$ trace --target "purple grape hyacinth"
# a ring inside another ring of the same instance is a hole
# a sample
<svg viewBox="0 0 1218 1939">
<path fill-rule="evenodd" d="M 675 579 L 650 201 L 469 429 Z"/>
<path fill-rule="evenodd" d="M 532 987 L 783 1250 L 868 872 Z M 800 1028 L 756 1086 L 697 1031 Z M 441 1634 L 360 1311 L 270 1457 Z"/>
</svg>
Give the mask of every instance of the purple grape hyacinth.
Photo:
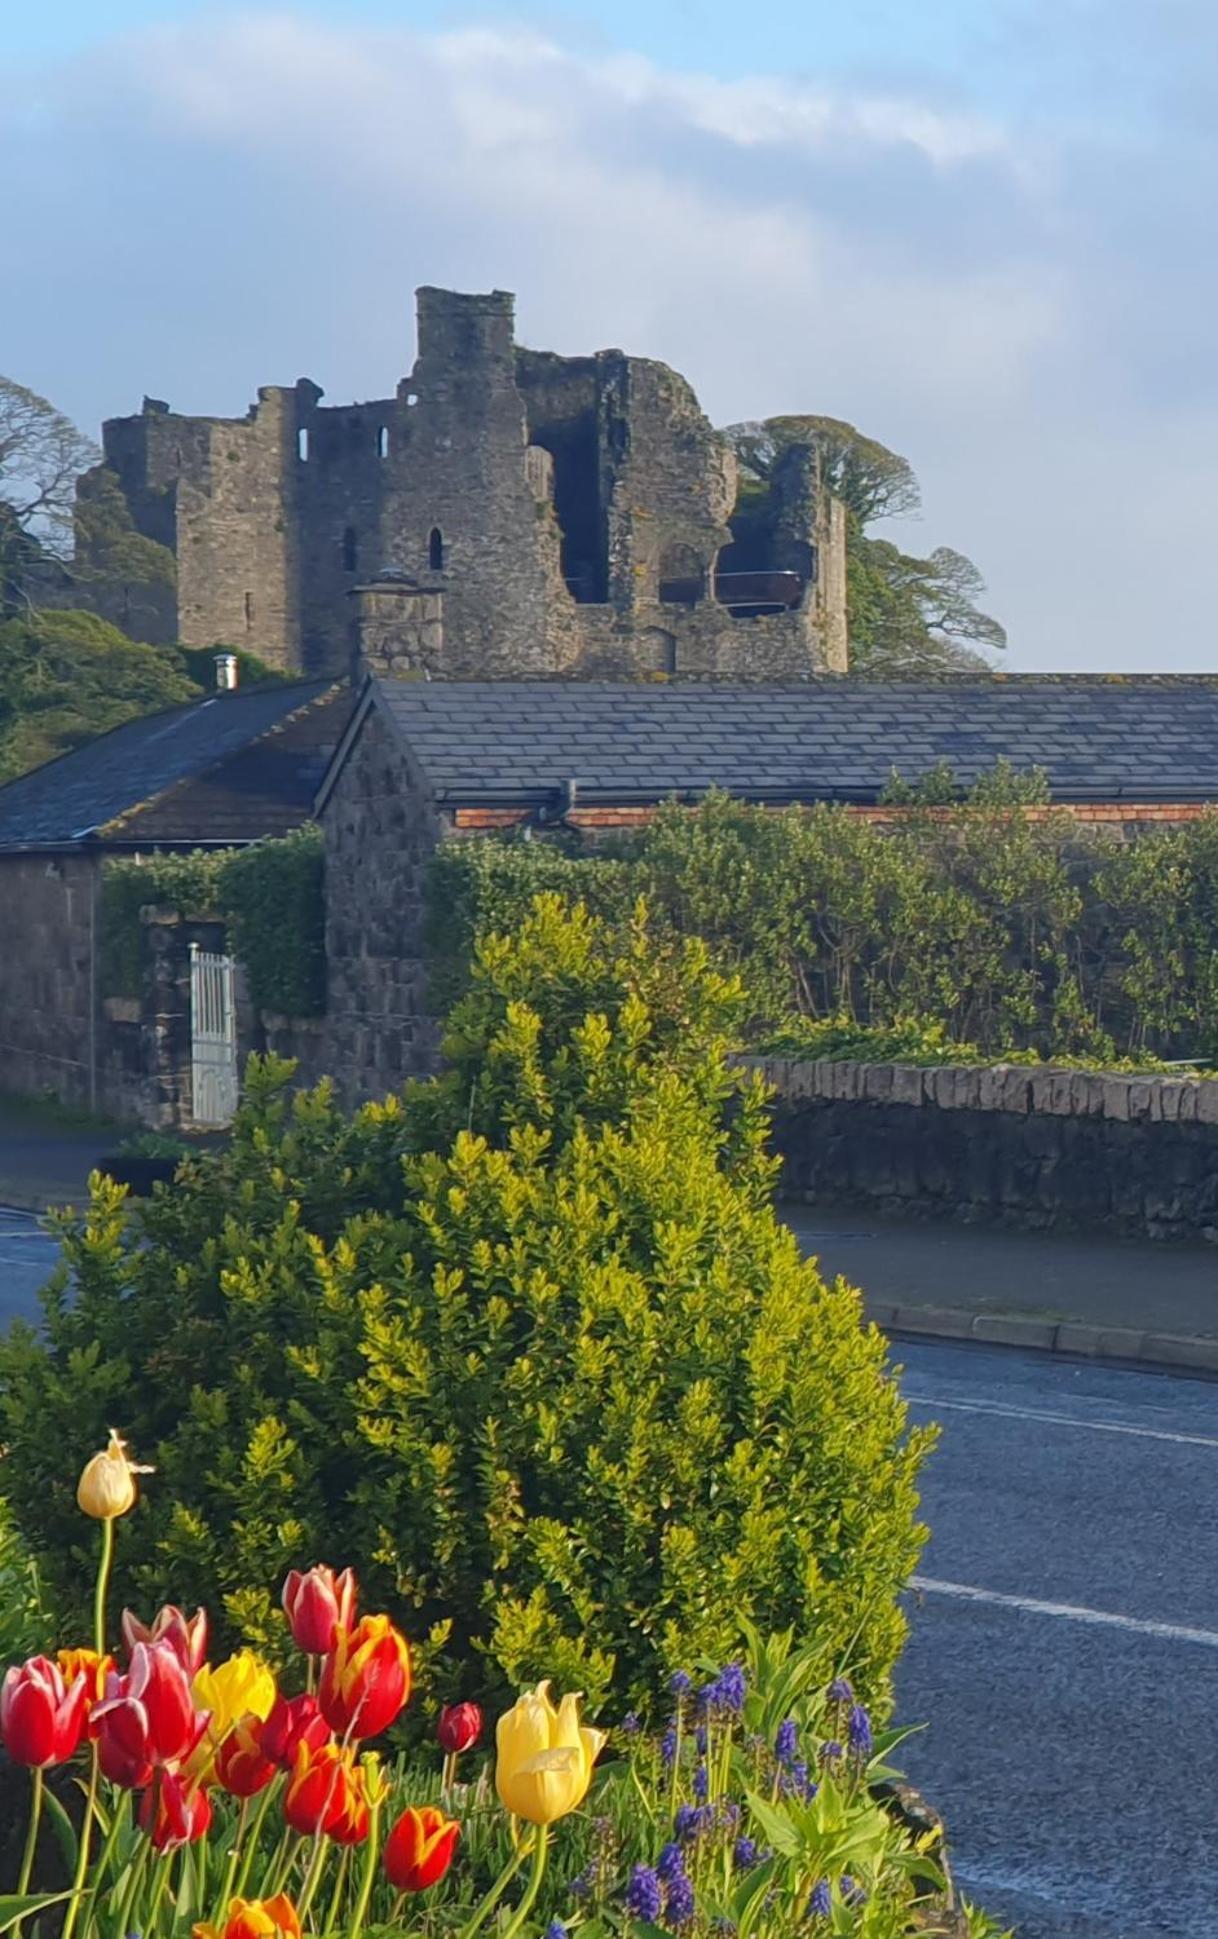
<svg viewBox="0 0 1218 1939">
<path fill-rule="evenodd" d="M 657 1872 L 649 1866 L 638 1864 L 633 1868 L 625 1899 L 626 1907 L 630 1915 L 650 1924 L 657 1923 L 662 1913 L 664 1895 Z"/>
</svg>

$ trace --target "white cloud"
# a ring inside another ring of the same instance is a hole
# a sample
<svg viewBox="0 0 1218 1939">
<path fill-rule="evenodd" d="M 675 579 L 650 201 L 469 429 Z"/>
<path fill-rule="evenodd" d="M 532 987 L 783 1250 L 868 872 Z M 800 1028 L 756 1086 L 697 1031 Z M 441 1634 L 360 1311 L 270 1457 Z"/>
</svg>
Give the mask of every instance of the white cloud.
<svg viewBox="0 0 1218 1939">
<path fill-rule="evenodd" d="M 517 289 L 522 335 L 567 351 L 617 343 L 681 367 L 718 420 L 802 407 L 851 417 L 910 455 L 926 484 L 926 522 L 907 541 L 954 544 L 976 556 L 1023 665 L 1206 665 L 1209 648 L 1188 616 L 1209 606 L 1203 558 L 1174 557 L 1167 605 L 1162 557 L 1183 515 L 1200 540 L 1218 509 L 1207 461 L 1218 398 L 1197 330 L 1174 333 L 1177 298 L 1210 315 L 1215 273 L 1176 237 L 1170 156 L 1092 148 L 1076 127 L 1055 136 L 918 93 L 760 75 L 729 81 L 661 70 L 639 56 L 577 52 L 530 31 L 348 31 L 281 12 L 225 17 L 129 36 L 45 77 L 39 98 L 0 108 L 0 165 L 18 152 L 29 187 L 15 222 L 22 300 L 6 302 L 7 362 L 87 423 L 136 406 L 145 388 L 191 410 L 241 410 L 257 384 L 312 373 L 333 397 L 386 392 L 410 362 L 409 289 L 419 281 Z M 1130 277 L 1138 238 L 1122 236 L 1121 198 L 1136 195 L 1140 221 L 1154 207 L 1155 279 Z"/>
</svg>

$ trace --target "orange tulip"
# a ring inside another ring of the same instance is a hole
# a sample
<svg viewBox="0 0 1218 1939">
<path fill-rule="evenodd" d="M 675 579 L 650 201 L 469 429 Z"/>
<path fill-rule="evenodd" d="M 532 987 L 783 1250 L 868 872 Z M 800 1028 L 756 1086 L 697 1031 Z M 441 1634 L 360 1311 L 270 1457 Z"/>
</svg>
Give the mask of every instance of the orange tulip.
<svg viewBox="0 0 1218 1939">
<path fill-rule="evenodd" d="M 281 1934 L 287 1939 L 301 1939 L 301 1925 L 295 1907 L 285 1893 L 266 1900 L 246 1900 L 236 1897 L 230 1902 L 227 1920 L 221 1929 L 206 1923 L 195 1924 L 192 1930 L 192 1939 L 278 1939 Z"/>
<path fill-rule="evenodd" d="M 319 1706 L 329 1726 L 340 1736 L 364 1739 L 378 1735 L 393 1723 L 409 1699 L 411 1684 L 410 1658 L 407 1642 L 385 1615 L 365 1616 L 353 1629 L 339 1628 L 332 1651 L 325 1657 L 319 1688 Z"/>
<path fill-rule="evenodd" d="M 406 1809 L 391 1830 L 385 1844 L 382 1863 L 389 1881 L 398 1891 L 417 1892 L 435 1885 L 448 1870 L 460 1832 L 460 1823 L 445 1818 L 443 1812 L 433 1806 L 411 1807 Z"/>
</svg>

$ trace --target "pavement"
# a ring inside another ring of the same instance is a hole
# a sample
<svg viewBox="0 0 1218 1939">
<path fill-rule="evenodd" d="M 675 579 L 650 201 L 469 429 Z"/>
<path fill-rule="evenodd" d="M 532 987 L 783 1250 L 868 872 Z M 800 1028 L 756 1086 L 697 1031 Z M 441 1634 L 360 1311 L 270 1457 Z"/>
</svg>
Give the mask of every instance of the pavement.
<svg viewBox="0 0 1218 1939">
<path fill-rule="evenodd" d="M 1126 1364 L 1218 1375 L 1218 1248 L 1082 1234 L 1031 1232 L 974 1225 L 889 1221 L 869 1211 L 786 1203 L 779 1209 L 828 1278 L 841 1274 L 863 1289 L 868 1315 L 894 1335 L 980 1341 Z"/>
<path fill-rule="evenodd" d="M 38 1105 L 29 1105 L 0 1097 L 0 1205 L 40 1211 L 50 1204 L 81 1203 L 86 1196 L 88 1174 L 105 1154 L 111 1153 L 126 1131 L 100 1123 L 77 1125 L 59 1123 Z"/>
<path fill-rule="evenodd" d="M 901 1721 L 931 1720 L 928 1730 L 900 1747 L 896 1758 L 945 1816 L 960 1887 L 1028 1939 L 1210 1939 L 1218 1935 L 1218 1821 L 1212 1800 L 1218 1755 L 1218 1396 L 1208 1381 L 1122 1370 L 998 1348 L 917 1342 L 902 1348 L 904 1389 L 916 1419 L 939 1421 L 943 1438 L 924 1471 L 923 1510 L 933 1532 L 908 1601 L 912 1634 L 897 1677 Z"/>
</svg>

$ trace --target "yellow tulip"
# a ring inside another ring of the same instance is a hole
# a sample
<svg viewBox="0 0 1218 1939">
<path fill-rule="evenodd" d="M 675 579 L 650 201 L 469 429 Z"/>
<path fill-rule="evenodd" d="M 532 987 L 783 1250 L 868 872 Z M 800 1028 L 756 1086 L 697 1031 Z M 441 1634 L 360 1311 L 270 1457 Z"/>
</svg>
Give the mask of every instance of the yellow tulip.
<svg viewBox="0 0 1218 1939">
<path fill-rule="evenodd" d="M 206 1666 L 196 1674 L 192 1686 L 192 1694 L 197 1710 L 210 1713 L 206 1732 L 187 1763 L 187 1773 L 199 1783 L 213 1782 L 215 1753 L 240 1721 L 249 1716 L 264 1722 L 275 1704 L 277 1690 L 274 1675 L 252 1651 L 241 1650 L 214 1668 Z"/>
<path fill-rule="evenodd" d="M 134 1506 L 138 1491 L 135 1476 L 154 1472 L 151 1468 L 134 1465 L 128 1458 L 125 1442 L 110 1428 L 108 1446 L 88 1461 L 78 1482 L 77 1501 L 82 1511 L 94 1519 L 110 1521 L 125 1515 Z"/>
<path fill-rule="evenodd" d="M 580 1724 L 577 1694 L 565 1694 L 556 1710 L 551 1700 L 548 1680 L 520 1697 L 515 1705 L 497 1721 L 496 1787 L 501 1802 L 510 1813 L 540 1827 L 549 1825 L 576 1809 L 587 1793 L 595 1761 L 606 1740 L 605 1733 Z"/>
</svg>

